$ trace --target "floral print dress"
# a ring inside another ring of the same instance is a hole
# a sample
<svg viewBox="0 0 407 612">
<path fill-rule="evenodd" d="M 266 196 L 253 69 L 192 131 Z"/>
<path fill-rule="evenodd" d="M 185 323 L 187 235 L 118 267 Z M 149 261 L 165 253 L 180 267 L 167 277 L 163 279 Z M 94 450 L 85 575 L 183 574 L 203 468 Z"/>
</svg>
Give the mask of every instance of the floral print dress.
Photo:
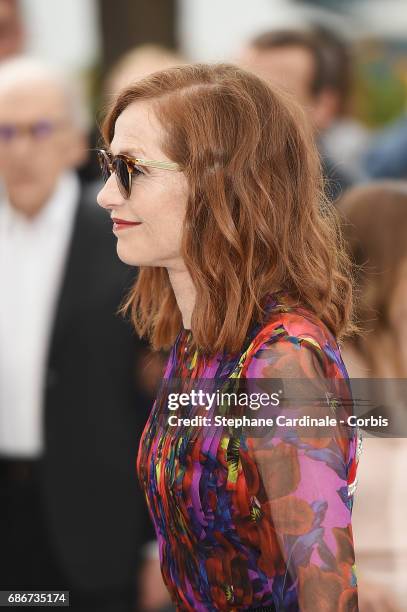
<svg viewBox="0 0 407 612">
<path fill-rule="evenodd" d="M 260 438 L 230 427 L 168 426 L 168 391 L 170 383 L 176 380 L 183 390 L 189 390 L 194 381 L 223 381 L 223 390 L 237 382 L 264 379 L 329 381 L 330 388 L 347 380 L 347 373 L 334 337 L 316 316 L 302 307 L 289 305 L 282 294 L 270 294 L 266 303 L 267 320 L 254 326 L 240 355 L 220 355 L 207 359 L 190 350 L 191 332 L 181 330 L 170 353 L 163 381 L 142 436 L 137 463 L 138 473 L 157 535 L 163 578 L 178 611 L 251 610 L 325 612 L 358 611 L 354 552 L 351 518 L 361 440 L 356 427 L 348 435 L 302 436 L 299 429 L 287 436 L 273 429 Z"/>
</svg>

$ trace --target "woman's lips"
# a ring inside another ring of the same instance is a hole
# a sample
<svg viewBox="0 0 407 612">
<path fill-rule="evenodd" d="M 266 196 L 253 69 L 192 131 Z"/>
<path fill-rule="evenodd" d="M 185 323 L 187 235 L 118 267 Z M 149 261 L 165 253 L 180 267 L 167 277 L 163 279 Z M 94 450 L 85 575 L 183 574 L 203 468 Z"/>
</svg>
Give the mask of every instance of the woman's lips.
<svg viewBox="0 0 407 612">
<path fill-rule="evenodd" d="M 113 224 L 113 231 L 117 231 L 137 226 L 141 224 L 141 222 L 135 222 L 117 218 L 112 218 Z"/>
</svg>

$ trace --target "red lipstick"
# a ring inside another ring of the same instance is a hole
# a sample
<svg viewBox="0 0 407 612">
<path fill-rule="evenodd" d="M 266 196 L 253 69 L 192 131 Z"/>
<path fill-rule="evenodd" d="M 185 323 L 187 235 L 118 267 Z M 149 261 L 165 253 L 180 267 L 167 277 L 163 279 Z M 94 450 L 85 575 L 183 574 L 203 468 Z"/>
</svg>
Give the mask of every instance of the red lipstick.
<svg viewBox="0 0 407 612">
<path fill-rule="evenodd" d="M 122 219 L 118 218 L 113 218 L 112 216 L 113 226 L 113 231 L 117 231 L 137 226 L 141 224 L 141 222 L 135 222 Z"/>
</svg>

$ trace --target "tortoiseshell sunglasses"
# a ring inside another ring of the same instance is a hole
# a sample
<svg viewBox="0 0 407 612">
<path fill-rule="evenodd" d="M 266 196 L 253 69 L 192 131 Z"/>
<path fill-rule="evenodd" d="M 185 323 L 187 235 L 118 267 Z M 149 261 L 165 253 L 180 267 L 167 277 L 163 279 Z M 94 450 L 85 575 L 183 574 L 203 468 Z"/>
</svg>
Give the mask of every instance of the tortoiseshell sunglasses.
<svg viewBox="0 0 407 612">
<path fill-rule="evenodd" d="M 132 181 L 132 175 L 142 174 L 138 167 L 151 167 L 173 171 L 181 171 L 180 166 L 174 162 L 150 160 L 139 158 L 135 158 L 122 154 L 114 156 L 109 152 L 103 149 L 96 150 L 104 181 L 107 182 L 111 174 L 115 173 L 118 187 L 124 198 L 128 199 L 131 195 Z"/>
</svg>

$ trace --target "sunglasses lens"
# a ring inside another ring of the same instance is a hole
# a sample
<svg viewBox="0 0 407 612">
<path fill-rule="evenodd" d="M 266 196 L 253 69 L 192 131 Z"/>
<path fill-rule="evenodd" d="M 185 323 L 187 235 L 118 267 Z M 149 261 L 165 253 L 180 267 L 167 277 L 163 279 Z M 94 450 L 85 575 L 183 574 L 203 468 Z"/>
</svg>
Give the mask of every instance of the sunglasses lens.
<svg viewBox="0 0 407 612">
<path fill-rule="evenodd" d="M 99 164 L 101 169 L 103 179 L 105 183 L 106 183 L 110 176 L 109 161 L 106 154 L 103 152 L 99 151 L 97 152 Z"/>
<path fill-rule="evenodd" d="M 116 174 L 117 179 L 119 188 L 122 194 L 125 198 L 129 198 L 130 194 L 131 186 L 131 178 L 126 162 L 120 158 L 116 158 L 114 161 L 114 170 Z"/>
</svg>

